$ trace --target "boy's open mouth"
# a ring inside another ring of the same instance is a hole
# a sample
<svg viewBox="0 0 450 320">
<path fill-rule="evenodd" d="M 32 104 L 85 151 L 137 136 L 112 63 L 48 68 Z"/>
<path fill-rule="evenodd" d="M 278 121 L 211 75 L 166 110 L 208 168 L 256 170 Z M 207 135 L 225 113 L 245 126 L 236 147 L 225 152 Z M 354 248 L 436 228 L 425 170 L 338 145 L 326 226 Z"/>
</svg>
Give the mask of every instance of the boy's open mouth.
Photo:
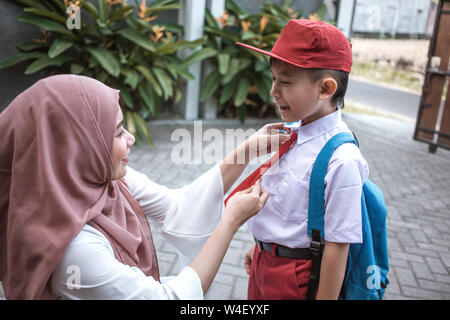
<svg viewBox="0 0 450 320">
<path fill-rule="evenodd" d="M 280 111 L 286 111 L 290 109 L 289 105 L 280 106 L 282 105 L 279 106 Z"/>
</svg>

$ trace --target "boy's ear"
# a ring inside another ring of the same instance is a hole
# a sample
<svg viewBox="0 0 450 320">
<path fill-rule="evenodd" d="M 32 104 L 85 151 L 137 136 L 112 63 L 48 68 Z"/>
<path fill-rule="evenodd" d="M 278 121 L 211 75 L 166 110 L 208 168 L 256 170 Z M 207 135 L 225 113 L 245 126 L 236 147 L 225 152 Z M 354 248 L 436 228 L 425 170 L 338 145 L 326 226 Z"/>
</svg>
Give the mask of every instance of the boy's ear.
<svg viewBox="0 0 450 320">
<path fill-rule="evenodd" d="M 319 95 L 319 99 L 325 99 L 329 98 L 333 96 L 337 89 L 337 84 L 336 80 L 331 77 L 326 77 L 322 79 L 321 90 Z"/>
</svg>

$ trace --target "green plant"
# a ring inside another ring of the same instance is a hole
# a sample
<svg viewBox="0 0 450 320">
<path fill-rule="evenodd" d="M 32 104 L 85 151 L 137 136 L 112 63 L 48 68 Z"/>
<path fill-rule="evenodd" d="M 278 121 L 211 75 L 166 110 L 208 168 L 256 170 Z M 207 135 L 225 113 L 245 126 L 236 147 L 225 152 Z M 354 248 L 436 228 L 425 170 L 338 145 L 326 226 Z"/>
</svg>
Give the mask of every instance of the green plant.
<svg viewBox="0 0 450 320">
<path fill-rule="evenodd" d="M 290 9 L 292 1 L 287 0 L 280 6 L 275 5 L 266 0 L 263 5 L 260 13 L 250 14 L 239 7 L 231 0 L 226 0 L 226 10 L 220 19 L 214 19 L 210 12 L 206 13 L 205 33 L 208 37 L 205 46 L 217 50 L 218 54 L 208 60 L 216 69 L 205 77 L 200 96 L 202 101 L 212 96 L 217 99 L 218 111 L 227 116 L 238 116 L 243 122 L 247 113 L 251 112 L 261 117 L 270 112 L 277 112 L 273 107 L 270 95 L 271 81 L 271 75 L 268 57 L 237 45 L 234 43 L 238 41 L 266 50 L 270 51 L 282 29 L 290 19 L 300 17 L 302 13 Z"/>
<path fill-rule="evenodd" d="M 131 133 L 135 135 L 138 143 L 145 139 L 151 144 L 151 136 L 145 121 L 159 116 L 162 100 L 177 103 L 181 97 L 179 82 L 194 78 L 187 70 L 190 64 L 215 54 L 211 49 L 198 50 L 184 60 L 177 57 L 176 52 L 182 49 L 200 47 L 205 41 L 204 37 L 193 42 L 181 40 L 184 28 L 175 24 L 155 24 L 156 15 L 163 11 L 179 9 L 180 5 L 178 0 L 156 0 L 148 7 L 145 0 L 135 1 L 135 6 L 128 5 L 125 0 L 97 0 L 97 6 L 86 0 L 71 1 L 65 0 L 16 0 L 24 6 L 25 15 L 18 16 L 18 21 L 32 24 L 40 28 L 43 34 L 43 39 L 32 39 L 16 46 L 21 52 L 0 61 L 0 70 L 26 60 L 29 64 L 24 74 L 31 74 L 45 69 L 49 73 L 68 72 L 92 77 L 112 87 L 121 90 L 120 98 L 126 125 Z M 66 11 L 68 6 L 72 6 L 83 13 L 80 29 L 69 30 L 66 24 L 68 17 Z"/>
</svg>

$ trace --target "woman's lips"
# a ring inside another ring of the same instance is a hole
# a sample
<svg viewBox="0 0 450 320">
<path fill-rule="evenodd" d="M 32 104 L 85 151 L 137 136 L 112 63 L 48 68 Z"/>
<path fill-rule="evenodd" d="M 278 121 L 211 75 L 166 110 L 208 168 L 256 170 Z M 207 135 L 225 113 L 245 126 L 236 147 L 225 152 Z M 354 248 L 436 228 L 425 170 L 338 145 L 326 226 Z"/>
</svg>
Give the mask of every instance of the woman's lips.
<svg viewBox="0 0 450 320">
<path fill-rule="evenodd" d="M 126 158 L 122 160 L 123 162 L 128 163 L 128 158 Z"/>
</svg>

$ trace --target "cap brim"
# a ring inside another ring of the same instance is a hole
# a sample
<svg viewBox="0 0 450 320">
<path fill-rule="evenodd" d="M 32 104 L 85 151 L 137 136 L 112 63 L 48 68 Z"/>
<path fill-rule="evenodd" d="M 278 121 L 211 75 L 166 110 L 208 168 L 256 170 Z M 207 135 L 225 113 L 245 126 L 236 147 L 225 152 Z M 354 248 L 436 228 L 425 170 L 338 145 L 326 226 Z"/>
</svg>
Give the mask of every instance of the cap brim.
<svg viewBox="0 0 450 320">
<path fill-rule="evenodd" d="M 297 63 L 295 63 L 278 55 L 271 52 L 260 49 L 240 42 L 235 42 L 235 44 L 237 44 L 246 48 L 263 54 L 277 59 L 301 68 L 308 68 L 307 66 L 301 65 Z"/>
</svg>

